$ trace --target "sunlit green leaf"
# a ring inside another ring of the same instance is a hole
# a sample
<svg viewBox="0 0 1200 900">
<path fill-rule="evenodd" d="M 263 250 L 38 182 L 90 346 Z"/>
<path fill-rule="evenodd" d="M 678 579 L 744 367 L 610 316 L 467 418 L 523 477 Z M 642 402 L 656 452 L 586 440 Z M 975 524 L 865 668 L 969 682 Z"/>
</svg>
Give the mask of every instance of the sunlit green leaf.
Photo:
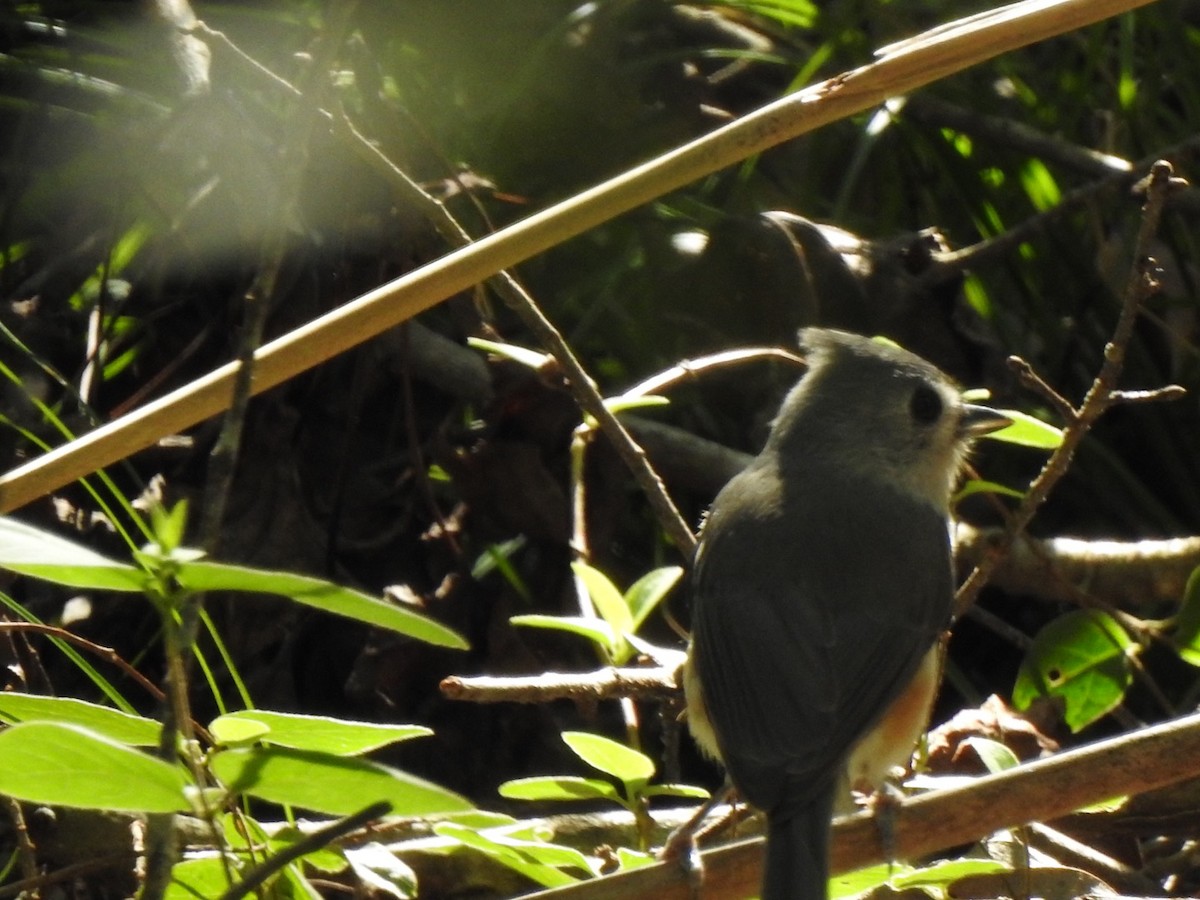
<svg viewBox="0 0 1200 900">
<path fill-rule="evenodd" d="M 111 740 L 135 746 L 156 746 L 159 739 L 161 724 L 156 721 L 77 699 L 41 696 L 15 692 L 2 692 L 0 696 L 0 721 L 10 724 L 32 721 L 54 722 L 80 726 Z"/>
<path fill-rule="evenodd" d="M 417 876 L 410 866 L 380 843 L 370 842 L 345 850 L 345 856 L 355 875 L 366 889 L 368 896 L 391 897 L 400 900 L 417 897 Z"/>
<path fill-rule="evenodd" d="M 289 597 L 298 603 L 413 637 L 435 645 L 459 649 L 468 649 L 468 643 L 457 633 L 425 616 L 399 605 L 388 602 L 359 591 L 317 578 L 292 573 L 271 571 L 201 560 L 180 564 L 176 576 L 178 583 L 189 591 L 212 591 L 216 590 L 274 594 Z"/>
<path fill-rule="evenodd" d="M 515 345 L 497 342 L 475 337 L 468 337 L 467 344 L 474 349 L 512 360 L 533 369 L 540 369 L 553 362 L 553 357 L 548 354 Z"/>
<path fill-rule="evenodd" d="M 620 591 L 604 573 L 584 563 L 576 562 L 571 564 L 573 571 L 582 581 L 599 615 L 611 628 L 614 634 L 620 636 L 632 630 L 632 618 L 629 607 Z"/>
<path fill-rule="evenodd" d="M 654 569 L 641 577 L 626 591 L 625 600 L 632 616 L 631 631 L 637 632 L 646 619 L 661 603 L 683 576 L 684 568 L 677 566 L 667 566 Z"/>
<path fill-rule="evenodd" d="M 594 642 L 610 653 L 617 639 L 610 626 L 604 620 L 577 616 L 553 616 L 541 614 L 529 614 L 510 617 L 510 622 L 514 625 L 564 631 L 582 636 Z"/>
<path fill-rule="evenodd" d="M 1012 420 L 1012 424 L 1002 429 L 986 434 L 984 438 L 1038 449 L 1049 450 L 1055 449 L 1062 444 L 1063 431 L 1020 411 L 1004 409 L 999 412 Z"/>
<path fill-rule="evenodd" d="M 1023 660 L 1013 691 L 1013 701 L 1017 709 L 1026 710 L 1037 697 L 1048 696 L 1064 701 L 1064 719 L 1072 731 L 1077 731 L 1111 711 L 1121 702 L 1133 678 L 1128 654 L 1134 645 L 1125 630 L 1109 614 L 1093 611 L 1074 611 L 1059 617 L 1040 631 Z"/>
<path fill-rule="evenodd" d="M 433 734 L 432 730 L 423 726 L 383 724 L 351 721 L 322 716 L 285 713 L 262 710 L 245 710 L 226 714 L 213 721 L 209 730 L 222 743 L 237 743 L 249 740 L 261 740 L 275 745 L 347 756 L 360 755 L 392 743 Z M 250 726 L 254 737 L 246 738 L 242 726 Z"/>
<path fill-rule="evenodd" d="M 596 871 L 590 866 L 588 858 L 573 848 L 504 836 L 502 831 L 494 830 L 478 831 L 450 822 L 439 822 L 434 827 L 435 832 L 483 853 L 544 887 L 559 887 L 575 883 L 580 878 L 563 871 L 565 867 L 580 869 L 582 874 L 592 875 Z"/>
<path fill-rule="evenodd" d="M 1187 582 L 1180 608 L 1174 619 L 1172 638 L 1178 653 L 1183 660 L 1195 666 L 1200 666 L 1200 568 L 1193 570 Z"/>
<path fill-rule="evenodd" d="M 147 579 L 142 569 L 106 557 L 81 545 L 8 517 L 0 517 L 0 568 L 70 587 L 131 592 L 141 592 Z"/>
<path fill-rule="evenodd" d="M 1021 763 L 1019 759 L 1009 747 L 997 741 L 979 737 L 970 737 L 963 741 L 963 746 L 969 747 L 975 751 L 989 772 L 993 774 L 1015 767 Z"/>
<path fill-rule="evenodd" d="M 171 867 L 171 881 L 164 894 L 165 900 L 202 900 L 222 896 L 230 886 L 225 864 L 217 855 L 205 858 L 182 860 Z"/>
<path fill-rule="evenodd" d="M 584 732 L 564 732 L 562 738 L 580 758 L 590 765 L 627 783 L 646 782 L 655 774 L 655 763 L 645 754 L 603 736 Z"/>
<path fill-rule="evenodd" d="M 600 799 L 621 802 L 622 798 L 616 789 L 611 783 L 597 779 L 590 779 L 573 776 L 532 776 L 508 781 L 499 786 L 498 791 L 501 796 L 511 799 L 538 801 L 550 800 L 555 801 L 588 800 Z"/>
<path fill-rule="evenodd" d="M 185 773 L 178 767 L 77 726 L 47 722 L 25 722 L 0 731 L 0 793 L 28 802 L 112 811 L 162 813 L 189 810 L 184 790 L 188 782 Z"/>
<path fill-rule="evenodd" d="M 227 749 L 214 755 L 211 761 L 212 772 L 232 791 L 332 815 L 349 815 L 379 800 L 392 803 L 392 814 L 399 816 L 424 816 L 469 810 L 473 807 L 465 798 L 415 776 L 358 758 L 283 748 Z"/>
</svg>

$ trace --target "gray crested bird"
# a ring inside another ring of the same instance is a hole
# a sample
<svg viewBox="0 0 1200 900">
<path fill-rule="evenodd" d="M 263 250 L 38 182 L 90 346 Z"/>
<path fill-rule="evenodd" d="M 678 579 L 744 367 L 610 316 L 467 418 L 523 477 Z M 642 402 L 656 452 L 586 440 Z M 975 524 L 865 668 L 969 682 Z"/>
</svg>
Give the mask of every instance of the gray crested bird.
<svg viewBox="0 0 1200 900">
<path fill-rule="evenodd" d="M 684 678 L 690 729 L 701 749 L 722 762 L 739 794 L 767 815 L 768 829 L 763 900 L 821 900 L 827 896 L 829 832 L 834 804 L 848 765 L 873 781 L 910 753 L 927 720 L 937 682 L 936 643 L 951 621 L 953 581 L 948 521 L 951 494 L 972 438 L 1010 423 L 996 411 L 965 404 L 955 383 L 933 365 L 897 347 L 843 332 L 809 327 L 799 334 L 810 367 L 782 404 L 761 454 L 717 495 L 702 527 L 691 578 L 693 629 Z"/>
</svg>

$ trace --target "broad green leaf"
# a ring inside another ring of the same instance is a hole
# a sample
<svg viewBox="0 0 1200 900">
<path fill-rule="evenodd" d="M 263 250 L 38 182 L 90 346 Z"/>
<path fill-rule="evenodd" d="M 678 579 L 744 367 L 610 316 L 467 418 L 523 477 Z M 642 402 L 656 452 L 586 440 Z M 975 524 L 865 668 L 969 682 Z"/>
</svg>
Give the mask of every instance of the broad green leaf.
<svg viewBox="0 0 1200 900">
<path fill-rule="evenodd" d="M 895 874 L 909 871 L 909 867 L 903 864 L 894 864 L 884 863 L 841 874 L 830 879 L 828 885 L 829 900 L 839 900 L 844 897 L 856 897 L 884 884 Z"/>
<path fill-rule="evenodd" d="M 205 858 L 177 861 L 171 869 L 171 881 L 164 894 L 165 900 L 205 900 L 223 895 L 230 886 L 222 860 L 216 856 Z"/>
<path fill-rule="evenodd" d="M 214 740 L 219 746 L 228 747 L 240 746 L 255 743 L 263 739 L 271 730 L 269 726 L 263 722 L 244 718 L 236 718 L 232 716 L 222 716 L 210 723 L 208 729 Z"/>
<path fill-rule="evenodd" d="M 527 614 L 510 617 L 510 623 L 514 625 L 564 631 L 586 637 L 610 653 L 617 639 L 610 626 L 603 620 L 578 616 L 553 616 L 541 614 Z"/>
<path fill-rule="evenodd" d="M 366 894 L 373 897 L 392 897 L 398 900 L 408 900 L 417 896 L 417 877 L 411 867 L 379 843 L 371 842 L 358 847 L 345 849 L 345 856 L 356 876 L 366 889 Z"/>
<path fill-rule="evenodd" d="M 627 783 L 646 782 L 655 774 L 654 762 L 646 755 L 600 735 L 583 732 L 564 732 L 562 738 L 578 756 L 590 765 Z"/>
<path fill-rule="evenodd" d="M 288 748 L 227 749 L 214 755 L 210 764 L 214 773 L 230 790 L 270 801 L 334 815 L 348 815 L 378 801 L 390 801 L 393 815 L 415 817 L 471 810 L 472 806 L 466 799 L 448 790 L 406 773 L 360 759 Z"/>
<path fill-rule="evenodd" d="M 564 886 L 575 883 L 578 879 L 561 870 L 561 865 L 573 865 L 590 873 L 594 871 L 587 864 L 587 859 L 579 851 L 555 845 L 540 845 L 532 841 L 498 840 L 492 831 L 478 831 L 452 822 L 439 822 L 434 827 L 435 833 L 454 840 L 485 855 L 547 888 Z M 544 861 L 548 850 L 552 862 Z"/>
<path fill-rule="evenodd" d="M 629 607 L 621 593 L 607 576 L 595 568 L 583 563 L 577 562 L 571 564 L 573 570 L 583 583 L 599 615 L 612 629 L 615 635 L 622 636 L 632 630 L 632 617 Z"/>
<path fill-rule="evenodd" d="M 1072 731 L 1078 731 L 1114 709 L 1121 701 L 1133 678 L 1128 653 L 1134 645 L 1123 628 L 1108 614 L 1092 611 L 1077 611 L 1063 615 L 1046 626 L 1035 638 L 1022 663 L 1013 692 L 1013 700 L 1017 710 L 1025 710 L 1040 695 L 1060 698 L 1065 702 L 1064 719 Z"/>
<path fill-rule="evenodd" d="M 890 886 L 897 889 L 912 887 L 947 885 L 967 876 L 1009 872 L 1012 867 L 997 860 L 980 858 L 964 858 L 942 861 L 897 875 L 889 879 Z"/>
<path fill-rule="evenodd" d="M 181 562 L 175 577 L 181 586 L 190 591 L 208 591 L 219 590 L 267 593 L 290 597 L 298 603 L 396 632 L 436 645 L 458 649 L 468 649 L 468 643 L 454 631 L 416 612 L 356 590 L 313 577 L 205 561 Z"/>
<path fill-rule="evenodd" d="M 684 568 L 677 566 L 668 566 L 654 569 L 641 577 L 626 591 L 625 599 L 632 616 L 631 632 L 636 632 L 648 617 L 661 603 L 683 576 Z"/>
<path fill-rule="evenodd" d="M 1062 430 L 1020 411 L 1006 409 L 999 412 L 1012 420 L 1012 424 L 1004 428 L 988 434 L 983 438 L 1039 449 L 1052 450 L 1061 445 L 1063 434 Z"/>
<path fill-rule="evenodd" d="M 249 740 L 261 740 L 274 745 L 347 756 L 361 755 L 392 743 L 433 734 L 432 730 L 423 726 L 382 724 L 351 721 L 321 716 L 294 714 L 260 710 L 243 710 L 221 716 L 212 722 L 209 729 L 220 742 L 228 744 L 246 742 L 241 730 L 245 725 L 259 726 Z M 236 740 L 229 739 L 226 735 L 238 735 Z"/>
<path fill-rule="evenodd" d="M 1179 656 L 1186 662 L 1194 666 L 1200 666 L 1200 567 L 1191 573 L 1186 585 L 1180 609 L 1175 617 L 1172 637 Z"/>
<path fill-rule="evenodd" d="M 305 854 L 302 858 L 305 864 L 328 874 L 333 874 L 344 871 L 347 867 L 347 860 L 335 845 L 329 845 Z M 293 826 L 287 826 L 276 832 L 268 841 L 271 851 L 277 853 L 290 848 L 307 837 L 301 829 Z"/>
<path fill-rule="evenodd" d="M 78 725 L 116 742 L 137 746 L 156 746 L 162 729 L 159 722 L 77 699 L 49 697 L 13 692 L 0 693 L 0 721 L 10 724 L 32 721 L 42 721 Z"/>
<path fill-rule="evenodd" d="M 1014 768 L 1020 764 L 1020 760 L 1009 747 L 997 741 L 979 737 L 971 737 L 963 741 L 963 745 L 972 748 L 978 755 L 990 774 L 994 774 L 1009 769 Z"/>
<path fill-rule="evenodd" d="M 603 799 L 622 803 L 623 799 L 611 783 L 597 779 L 591 779 L 572 776 L 534 776 L 507 781 L 499 786 L 498 791 L 504 798 L 537 801 L 553 800 L 558 801 L 586 800 Z"/>
<path fill-rule="evenodd" d="M 0 568 L 63 585 L 76 588 L 133 592 L 142 592 L 148 576 L 139 568 L 106 557 L 76 543 L 8 517 L 0 517 Z"/>
<path fill-rule="evenodd" d="M 110 811 L 164 813 L 191 809 L 183 791 L 189 780 L 180 768 L 77 726 L 47 722 L 25 722 L 0 731 L 0 793 L 29 802 Z"/>
</svg>

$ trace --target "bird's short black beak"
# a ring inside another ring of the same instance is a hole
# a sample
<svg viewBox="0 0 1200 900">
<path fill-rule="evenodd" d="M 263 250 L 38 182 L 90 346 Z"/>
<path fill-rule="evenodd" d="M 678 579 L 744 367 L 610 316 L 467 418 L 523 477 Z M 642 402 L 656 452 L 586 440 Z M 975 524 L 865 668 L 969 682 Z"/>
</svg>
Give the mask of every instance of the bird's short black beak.
<svg viewBox="0 0 1200 900">
<path fill-rule="evenodd" d="M 977 437 L 997 431 L 1012 424 L 1012 419 L 995 410 L 982 406 L 971 404 L 964 404 L 962 417 L 959 428 L 961 434 L 965 437 Z"/>
</svg>

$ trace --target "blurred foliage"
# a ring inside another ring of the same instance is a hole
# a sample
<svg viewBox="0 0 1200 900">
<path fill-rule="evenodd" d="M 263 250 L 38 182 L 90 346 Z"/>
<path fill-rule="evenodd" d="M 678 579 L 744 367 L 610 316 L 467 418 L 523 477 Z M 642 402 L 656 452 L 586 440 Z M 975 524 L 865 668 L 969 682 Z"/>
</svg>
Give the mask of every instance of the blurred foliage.
<svg viewBox="0 0 1200 900">
<path fill-rule="evenodd" d="M 195 15 L 232 41 L 188 41 L 149 4 L 108 0 L 43 0 L 0 7 L 0 361 L 13 375 L 0 386 L 0 466 L 8 468 L 61 438 L 34 398 L 79 433 L 230 360 L 247 313 L 245 298 L 278 243 L 287 249 L 269 298 L 268 336 L 278 335 L 446 251 L 442 241 L 339 125 L 343 117 L 479 236 L 714 128 L 795 88 L 867 62 L 876 48 L 973 10 L 951 2 L 739 0 L 701 4 L 655 0 L 249 2 L 196 4 Z M 1008 405 L 1054 420 L 1006 371 L 1004 356 L 1019 353 L 1068 398 L 1079 399 L 1099 366 L 1128 272 L 1138 207 L 1130 175 L 1102 154 L 1139 164 L 1165 156 L 1185 178 L 1194 174 L 1200 120 L 1200 8 L 1187 0 L 1166 1 L 973 68 L 906 99 L 827 127 L 629 213 L 520 266 L 518 274 L 609 396 L 684 358 L 743 344 L 790 345 L 795 328 L 813 321 L 887 334 Z M 387 585 L 471 639 L 470 662 L 293 611 L 252 613 L 230 601 L 211 610 L 257 701 L 272 707 L 425 723 L 439 736 L 396 751 L 405 767 L 482 799 L 503 781 L 574 765 L 557 736 L 564 727 L 613 725 L 615 713 L 563 706 L 502 712 L 439 700 L 435 684 L 448 671 L 525 672 L 595 663 L 572 636 L 510 628 L 512 614 L 574 612 L 567 449 L 579 415 L 554 372 L 489 358 L 483 386 L 462 389 L 448 348 L 421 357 L 415 327 L 382 337 L 253 402 L 222 547 L 235 562 L 323 575 L 378 590 Z M 1124 386 L 1145 389 L 1176 381 L 1194 392 L 1182 402 L 1117 408 L 1101 422 L 1034 527 L 1039 533 L 1130 538 L 1200 533 L 1195 193 L 1187 190 L 1168 211 L 1156 253 L 1165 285 L 1138 325 Z M 669 409 L 644 413 L 744 451 L 753 451 L 794 370 L 760 363 L 674 389 Z M 594 564 L 620 585 L 676 559 L 603 443 L 588 458 L 588 529 Z M 171 499 L 202 495 L 214 424 L 112 469 L 130 497 L 163 472 Z M 1022 654 L 969 622 L 955 637 L 961 674 L 946 709 L 1012 688 Z M 532 340 L 504 306 L 472 293 L 422 315 L 420 325 L 463 349 L 468 336 L 527 346 Z M 72 626 L 154 669 L 156 628 L 138 612 L 121 607 Z M 101 552 L 115 544 L 85 493 L 73 488 L 23 514 L 87 530 Z M 1019 487 L 1042 464 L 1039 452 L 986 447 L 976 461 L 986 478 Z M 663 471 L 692 522 L 713 496 L 715 473 Z M 1063 610 L 985 594 L 984 601 L 1031 635 Z M 64 597 L 20 582 L 21 603 L 48 621 L 59 621 Z M 987 244 L 964 271 L 938 267 L 947 250 Z M 1172 704 L 1195 695 L 1190 668 L 1162 688 Z M 88 692 L 51 663 L 43 689 Z M 1134 685 L 1125 701 L 1141 714 L 1161 713 Z M 640 633 L 667 643 L 668 628 L 654 615 Z"/>
</svg>

